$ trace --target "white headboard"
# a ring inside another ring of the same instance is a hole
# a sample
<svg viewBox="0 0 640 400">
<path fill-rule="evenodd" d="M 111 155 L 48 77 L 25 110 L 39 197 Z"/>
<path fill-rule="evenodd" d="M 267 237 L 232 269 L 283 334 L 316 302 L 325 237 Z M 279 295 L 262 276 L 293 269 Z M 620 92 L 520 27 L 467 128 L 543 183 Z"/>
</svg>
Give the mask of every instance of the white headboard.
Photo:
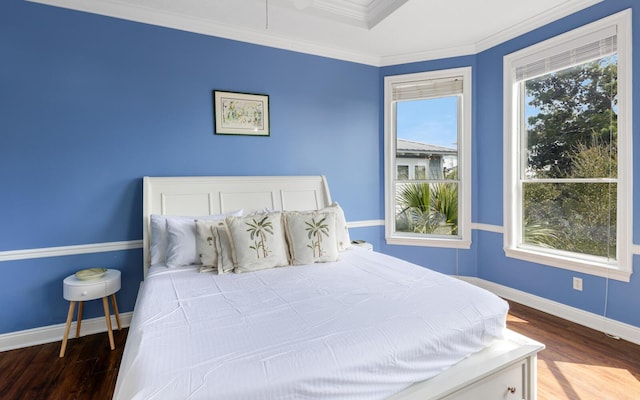
<svg viewBox="0 0 640 400">
<path fill-rule="evenodd" d="M 253 211 L 270 210 L 309 210 L 323 208 L 331 204 L 330 192 L 324 176 L 209 176 L 205 177 L 143 177 L 143 225 L 144 271 L 145 277 L 150 264 L 150 214 L 199 216 L 223 213 L 243 209 L 245 214 Z"/>
</svg>

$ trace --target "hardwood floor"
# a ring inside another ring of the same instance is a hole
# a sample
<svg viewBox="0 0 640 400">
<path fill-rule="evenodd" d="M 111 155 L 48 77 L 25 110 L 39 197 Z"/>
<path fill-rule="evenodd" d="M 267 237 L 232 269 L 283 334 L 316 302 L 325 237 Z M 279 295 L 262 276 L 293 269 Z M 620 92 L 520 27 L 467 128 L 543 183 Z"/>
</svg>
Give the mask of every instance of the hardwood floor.
<svg viewBox="0 0 640 400">
<path fill-rule="evenodd" d="M 507 323 L 510 328 L 545 344 L 547 348 L 538 355 L 538 399 L 543 400 L 640 400 L 640 346 L 621 340 L 612 339 L 601 333 L 515 303 L 511 303 L 511 309 Z M 126 338 L 127 330 L 113 332 L 117 349 L 110 351 L 106 333 L 92 335 L 70 340 L 65 358 L 59 359 L 60 342 L 42 345 L 0 353 L 0 399 L 7 400 L 37 399 L 66 400 L 106 400 L 111 399 Z"/>
<path fill-rule="evenodd" d="M 69 340 L 64 358 L 59 358 L 61 341 L 0 353 L 0 400 L 94 400 L 111 399 L 114 389 L 128 329 L 114 330 L 115 350 L 110 351 L 107 332 Z"/>
<path fill-rule="evenodd" d="M 509 328 L 545 344 L 547 348 L 538 354 L 538 399 L 543 400 L 567 399 L 574 400 L 640 400 L 640 346 L 623 340 L 617 340 L 602 333 L 518 304 L 510 302 L 511 308 L 507 322 Z"/>
</svg>

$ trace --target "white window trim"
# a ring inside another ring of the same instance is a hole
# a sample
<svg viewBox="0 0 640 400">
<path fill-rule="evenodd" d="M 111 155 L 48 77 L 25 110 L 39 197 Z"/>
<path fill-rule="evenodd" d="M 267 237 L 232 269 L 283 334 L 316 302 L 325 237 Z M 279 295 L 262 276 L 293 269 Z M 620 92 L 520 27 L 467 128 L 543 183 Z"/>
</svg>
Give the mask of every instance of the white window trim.
<svg viewBox="0 0 640 400">
<path fill-rule="evenodd" d="M 396 245 L 405 245 L 468 249 L 471 245 L 471 165 L 472 91 L 472 67 L 462 67 L 458 68 L 401 75 L 390 76 L 384 77 L 384 132 L 385 166 L 385 238 L 387 244 Z M 459 236 L 455 238 L 446 238 L 422 235 L 416 235 L 404 234 L 395 232 L 395 193 L 393 186 L 395 167 L 396 142 L 394 129 L 395 119 L 392 104 L 392 85 L 399 83 L 409 81 L 449 78 L 453 76 L 463 76 L 462 108 L 459 113 L 461 132 L 458 143 L 459 155 L 459 200 L 458 230 Z"/>
<path fill-rule="evenodd" d="M 632 273 L 633 227 L 633 211 L 632 192 L 633 188 L 632 105 L 632 77 L 631 10 L 629 9 L 508 55 L 504 57 L 504 149 L 504 246 L 505 254 L 509 257 L 583 273 L 629 282 Z M 601 262 L 576 258 L 562 252 L 556 254 L 542 253 L 534 248 L 521 245 L 520 221 L 522 221 L 522 211 L 518 204 L 520 196 L 519 177 L 519 152 L 521 138 L 518 131 L 516 114 L 519 106 L 516 91 L 516 85 L 514 73 L 514 63 L 527 57 L 555 46 L 561 46 L 593 32 L 611 27 L 617 27 L 618 65 L 618 167 L 618 176 L 617 261 L 613 263 Z"/>
</svg>

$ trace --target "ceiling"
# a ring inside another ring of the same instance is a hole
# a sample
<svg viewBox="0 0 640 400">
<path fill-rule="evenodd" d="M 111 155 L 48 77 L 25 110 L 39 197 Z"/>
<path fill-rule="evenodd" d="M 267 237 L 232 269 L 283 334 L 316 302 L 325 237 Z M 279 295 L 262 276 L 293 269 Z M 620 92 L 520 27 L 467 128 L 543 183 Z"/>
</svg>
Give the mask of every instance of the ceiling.
<svg viewBox="0 0 640 400">
<path fill-rule="evenodd" d="M 327 0 L 26 0 L 130 20 L 247 42 L 377 66 L 390 65 L 477 53 L 531 30 L 602 1 L 597 0 Z"/>
</svg>

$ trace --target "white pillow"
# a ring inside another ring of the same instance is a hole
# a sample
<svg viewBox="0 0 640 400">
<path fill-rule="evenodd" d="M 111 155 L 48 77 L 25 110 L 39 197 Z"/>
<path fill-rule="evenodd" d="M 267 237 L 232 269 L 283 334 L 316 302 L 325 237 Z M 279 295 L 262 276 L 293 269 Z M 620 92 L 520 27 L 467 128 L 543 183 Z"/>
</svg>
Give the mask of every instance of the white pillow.
<svg viewBox="0 0 640 400">
<path fill-rule="evenodd" d="M 245 217 L 227 217 L 226 220 L 232 244 L 235 272 L 247 272 L 288 265 L 288 251 L 285 241 L 281 211 L 271 213 L 260 213 Z"/>
<path fill-rule="evenodd" d="M 166 216 L 155 214 L 150 214 L 150 247 L 151 265 L 157 264 L 165 262 L 166 258 L 167 237 L 166 232 Z"/>
<path fill-rule="evenodd" d="M 337 243 L 336 230 L 336 212 L 287 212 L 285 215 L 285 230 L 291 257 L 291 263 L 295 265 L 308 264 L 320 262 L 330 262 L 337 261 L 339 256 Z"/>
<path fill-rule="evenodd" d="M 151 232 L 150 245 L 151 265 L 158 264 L 164 264 L 166 261 L 166 255 L 168 243 L 167 224 L 167 219 L 192 221 L 199 217 L 183 216 L 170 216 L 154 214 L 150 214 L 150 224 Z M 200 217 L 201 218 L 215 217 L 219 219 L 219 215 Z M 225 216 L 220 217 L 224 218 Z"/>
<path fill-rule="evenodd" d="M 195 220 L 221 220 L 230 215 L 238 216 L 242 214 L 243 210 L 238 210 L 230 213 L 219 214 L 195 217 L 191 216 L 157 216 L 151 215 L 152 219 L 151 248 L 151 256 L 152 264 L 159 263 L 164 263 L 170 267 L 175 267 L 194 264 L 199 264 L 199 261 L 195 243 L 196 241 Z M 157 246 L 154 250 L 154 240 L 153 222 L 156 218 L 156 226 L 160 224 L 163 219 L 165 222 L 165 229 L 162 231 L 158 229 L 156 233 L 158 239 Z M 164 259 L 162 256 L 162 249 L 166 249 Z"/>
<path fill-rule="evenodd" d="M 221 274 L 233 271 L 232 249 L 225 220 L 214 221 L 202 220 L 196 220 L 196 247 L 202 266 L 199 272 L 204 272 L 213 271 Z"/>
<path fill-rule="evenodd" d="M 331 205 L 323 209 L 318 210 L 318 212 L 331 212 L 335 213 L 336 217 L 336 233 L 338 249 L 339 251 L 343 251 L 351 247 L 351 243 L 350 236 L 344 213 L 342 209 L 337 202 L 333 202 Z"/>
</svg>

